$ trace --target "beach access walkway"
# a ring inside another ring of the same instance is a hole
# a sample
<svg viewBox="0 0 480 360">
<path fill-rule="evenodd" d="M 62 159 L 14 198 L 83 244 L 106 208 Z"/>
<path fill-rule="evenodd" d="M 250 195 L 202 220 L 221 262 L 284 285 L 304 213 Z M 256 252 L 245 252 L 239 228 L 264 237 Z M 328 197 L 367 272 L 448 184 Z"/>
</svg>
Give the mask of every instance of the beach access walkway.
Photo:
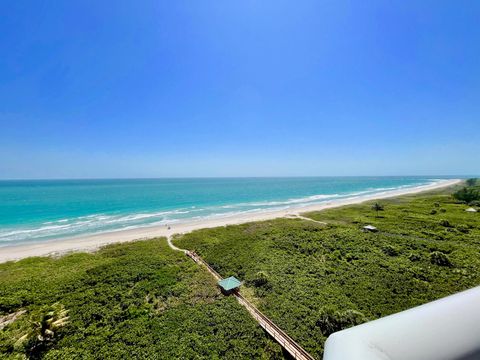
<svg viewBox="0 0 480 360">
<path fill-rule="evenodd" d="M 279 327 L 275 324 L 246 299 L 241 295 L 239 291 L 232 293 L 237 299 L 239 303 L 245 307 L 250 314 L 266 332 L 276 340 L 294 359 L 301 360 L 316 360 Z M 200 265 L 205 267 L 218 282 L 223 278 L 206 262 L 196 253 L 176 247 L 172 242 L 172 237 L 168 235 L 167 239 L 169 246 L 174 250 L 183 252 L 195 262 Z"/>
<path fill-rule="evenodd" d="M 322 225 L 328 225 L 328 223 L 326 222 L 315 220 L 308 217 L 304 216 L 300 214 L 293 214 L 287 217 L 295 219 L 301 219 L 307 221 L 308 221 Z"/>
</svg>

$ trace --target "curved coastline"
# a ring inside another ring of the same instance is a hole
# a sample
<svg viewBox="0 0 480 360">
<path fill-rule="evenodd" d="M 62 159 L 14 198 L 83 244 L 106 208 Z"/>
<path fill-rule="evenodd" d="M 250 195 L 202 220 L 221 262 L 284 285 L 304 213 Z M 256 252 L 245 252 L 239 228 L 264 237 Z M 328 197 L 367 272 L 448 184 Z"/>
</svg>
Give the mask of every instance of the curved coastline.
<svg viewBox="0 0 480 360">
<path fill-rule="evenodd" d="M 452 179 L 450 180 L 440 180 L 432 184 L 406 188 L 402 188 L 371 194 L 331 200 L 325 202 L 303 206 L 293 206 L 286 209 L 239 213 L 232 215 L 221 216 L 209 218 L 192 219 L 176 223 L 169 226 L 165 225 L 134 228 L 73 237 L 28 244 L 7 246 L 0 248 L 0 262 L 4 262 L 34 256 L 58 256 L 69 252 L 80 251 L 94 251 L 102 246 L 114 243 L 124 242 L 185 233 L 200 229 L 239 224 L 248 222 L 268 220 L 278 218 L 292 216 L 311 211 L 319 211 L 325 209 L 360 203 L 371 200 L 388 198 L 438 189 L 451 186 L 460 183 L 462 179 Z"/>
</svg>

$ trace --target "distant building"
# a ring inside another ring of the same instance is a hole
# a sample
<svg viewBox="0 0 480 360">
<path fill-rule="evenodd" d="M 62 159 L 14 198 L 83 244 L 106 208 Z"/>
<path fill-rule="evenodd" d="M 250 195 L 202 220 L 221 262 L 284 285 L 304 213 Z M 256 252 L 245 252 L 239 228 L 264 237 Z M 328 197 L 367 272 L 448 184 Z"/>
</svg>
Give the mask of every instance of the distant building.
<svg viewBox="0 0 480 360">
<path fill-rule="evenodd" d="M 367 225 L 363 227 L 363 230 L 366 232 L 377 232 L 378 230 L 377 228 L 371 225 Z"/>
<path fill-rule="evenodd" d="M 228 295 L 236 291 L 237 291 L 241 284 L 240 280 L 236 279 L 236 278 L 232 276 L 227 278 L 226 278 L 219 281 L 218 284 L 222 292 L 226 295 Z"/>
<path fill-rule="evenodd" d="M 464 211 L 468 212 L 472 212 L 473 213 L 478 211 L 474 208 L 472 207 L 468 208 Z"/>
</svg>

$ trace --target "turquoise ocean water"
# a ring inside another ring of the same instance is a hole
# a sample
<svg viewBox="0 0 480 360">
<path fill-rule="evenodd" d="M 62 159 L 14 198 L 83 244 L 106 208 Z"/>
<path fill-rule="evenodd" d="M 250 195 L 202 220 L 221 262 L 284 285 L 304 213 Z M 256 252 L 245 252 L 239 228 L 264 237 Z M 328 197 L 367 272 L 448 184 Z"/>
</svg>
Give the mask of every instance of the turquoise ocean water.
<svg viewBox="0 0 480 360">
<path fill-rule="evenodd" d="M 116 230 L 156 225 L 171 224 L 185 220 L 221 216 L 244 212 L 262 211 L 309 205 L 339 199 L 377 193 L 395 189 L 423 185 L 435 182 L 439 178 L 418 177 L 307 177 L 305 178 L 222 178 L 188 179 L 142 179 L 120 180 L 66 180 L 0 181 L 0 247 Z"/>
</svg>

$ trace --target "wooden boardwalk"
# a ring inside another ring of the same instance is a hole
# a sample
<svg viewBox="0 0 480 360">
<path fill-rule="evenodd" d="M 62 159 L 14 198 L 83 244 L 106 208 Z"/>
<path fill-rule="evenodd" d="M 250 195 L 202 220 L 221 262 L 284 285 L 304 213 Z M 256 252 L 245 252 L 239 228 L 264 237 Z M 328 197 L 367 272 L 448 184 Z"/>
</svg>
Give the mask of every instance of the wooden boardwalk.
<svg viewBox="0 0 480 360">
<path fill-rule="evenodd" d="M 244 306 L 251 315 L 267 333 L 271 335 L 294 359 L 303 360 L 316 360 L 280 328 L 276 325 L 238 292 L 233 294 L 237 299 L 240 304 Z M 219 281 L 223 278 L 207 263 L 198 255 L 189 251 L 185 251 L 186 255 L 190 257 L 195 262 L 206 267 L 209 272 Z"/>
</svg>

